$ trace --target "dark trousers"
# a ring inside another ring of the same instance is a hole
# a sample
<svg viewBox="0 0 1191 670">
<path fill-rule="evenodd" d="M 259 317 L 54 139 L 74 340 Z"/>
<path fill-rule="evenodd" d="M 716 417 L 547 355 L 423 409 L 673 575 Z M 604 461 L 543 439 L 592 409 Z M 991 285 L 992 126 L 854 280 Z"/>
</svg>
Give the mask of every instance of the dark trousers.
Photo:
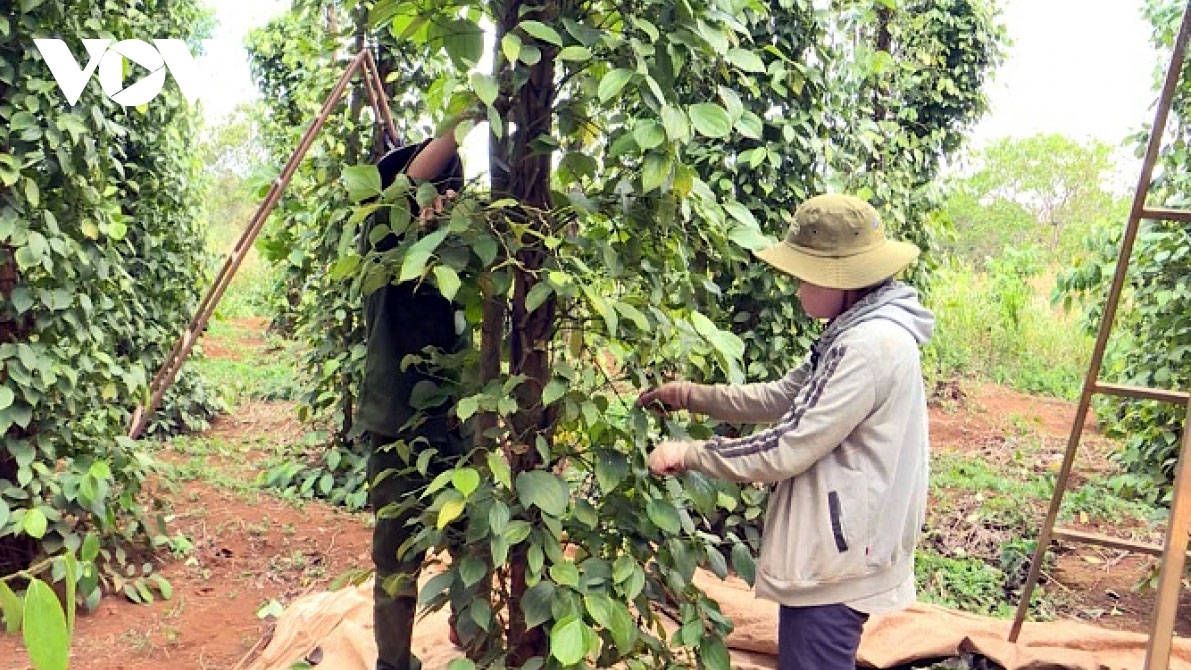
<svg viewBox="0 0 1191 670">
<path fill-rule="evenodd" d="M 806 607 L 780 607 L 778 639 L 779 655 L 779 670 L 854 670 L 863 627 L 868 618 L 867 614 L 860 613 L 842 604 Z"/>
<path fill-rule="evenodd" d="M 396 438 L 374 434 L 369 434 L 371 452 L 368 464 L 369 500 L 374 513 L 378 515 L 372 541 L 372 559 L 376 568 L 374 595 L 374 632 L 378 650 L 377 670 L 419 670 L 420 662 L 412 655 L 411 646 L 418 591 L 417 582 L 425 554 L 421 552 L 404 557 L 398 557 L 399 547 L 416 532 L 408 523 L 419 514 L 423 506 L 418 504 L 393 515 L 393 509 L 382 515 L 388 505 L 414 499 L 443 468 L 436 458 L 425 478 L 416 472 L 395 474 L 410 467 L 395 449 L 387 448 Z M 390 470 L 394 470 L 377 483 L 377 476 Z"/>
</svg>

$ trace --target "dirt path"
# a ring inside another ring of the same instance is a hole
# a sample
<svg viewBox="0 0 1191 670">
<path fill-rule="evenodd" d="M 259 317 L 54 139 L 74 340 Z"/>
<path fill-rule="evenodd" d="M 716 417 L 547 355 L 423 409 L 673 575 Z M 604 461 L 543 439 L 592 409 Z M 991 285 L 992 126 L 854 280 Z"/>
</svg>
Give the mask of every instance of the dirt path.
<svg viewBox="0 0 1191 670">
<path fill-rule="evenodd" d="M 325 588 L 333 578 L 352 568 L 368 568 L 370 532 L 366 515 L 352 515 L 312 501 L 299 506 L 263 493 L 234 491 L 217 484 L 193 480 L 162 496 L 173 505 L 175 515 L 169 533 L 182 532 L 194 545 L 193 551 L 160 567 L 159 571 L 174 588 L 173 599 L 140 606 L 118 596 L 106 596 L 95 612 L 78 617 L 70 667 L 80 670 L 153 670 L 163 667 L 229 670 L 247 653 L 265 631 L 267 624 L 256 616 L 257 610 L 274 599 L 285 603 L 309 591 Z M 269 434 L 241 428 L 235 419 L 223 418 L 211 429 L 232 438 L 230 444 L 248 459 L 253 441 Z M 15 635 L 0 638 L 0 669 L 27 668 L 27 661 Z M 278 415 L 289 416 L 293 408 L 280 402 L 267 405 Z M 237 473 L 250 482 L 256 471 L 240 467 Z"/>
<path fill-rule="evenodd" d="M 930 428 L 934 453 L 951 450 L 978 455 L 992 464 L 1003 464 L 1016 457 L 1015 438 L 1028 437 L 1039 441 L 1032 466 L 1035 470 L 1057 473 L 1067 445 L 1076 407 L 1073 402 L 1029 396 L 994 384 L 968 388 L 966 397 L 957 397 L 950 407 L 932 408 Z M 1147 555 L 1107 549 L 1076 543 L 1059 543 L 1054 571 L 1043 575 L 1050 580 L 1046 587 L 1060 603 L 1056 615 L 1092 622 L 1108 628 L 1148 633 L 1154 601 L 1152 589 L 1139 591 L 1138 585 L 1148 578 L 1156 579 L 1158 560 Z M 1111 474 L 1118 470 L 1108 458 L 1112 443 L 1097 432 L 1094 416 L 1089 416 L 1069 486 L 1069 492 L 1093 476 Z M 1125 520 L 1116 525 L 1111 520 L 1078 518 L 1061 525 L 1161 545 L 1163 527 L 1150 528 Z M 1191 637 L 1191 592 L 1185 579 L 1175 633 Z M 1033 503 L 1033 517 L 1040 526 L 1049 499 Z"/>
<path fill-rule="evenodd" d="M 155 456 L 179 468 L 206 465 L 213 478 L 188 480 L 169 490 L 159 489 L 159 497 L 173 509 L 168 534 L 182 533 L 194 544 L 192 552 L 164 560 L 158 571 L 173 585 L 173 599 L 140 606 L 120 596 L 107 596 L 93 613 L 79 613 L 72 648 L 71 668 L 78 670 L 146 670 L 170 667 L 179 670 L 230 670 L 258 641 L 269 626 L 256 613 L 273 599 L 285 604 L 307 592 L 326 588 L 331 580 L 349 570 L 369 567 L 370 521 L 366 514 L 350 514 L 317 502 L 290 503 L 250 486 L 259 469 L 262 445 L 293 444 L 303 431 L 295 416 L 293 403 L 251 401 L 238 406 L 233 414 L 217 417 L 199 439 L 183 438 L 163 446 Z M 261 320 L 239 320 L 237 324 L 256 333 L 226 342 L 207 342 L 208 357 L 250 360 L 265 347 Z M 17 636 L 0 635 L 0 670 L 28 669 L 27 657 Z"/>
<path fill-rule="evenodd" d="M 191 509 L 181 512 L 175 527 L 188 535 L 196 547 L 190 556 L 167 565 L 161 571 L 174 587 L 173 599 L 144 606 L 109 596 L 94 614 L 80 618 L 75 638 L 72 667 L 82 670 L 159 668 L 168 663 L 178 668 L 229 669 L 257 642 L 267 625 L 255 613 L 273 598 L 285 603 L 309 591 L 326 587 L 329 580 L 348 569 L 367 565 L 369 533 L 360 519 L 309 503 L 302 510 L 263 495 L 254 503 L 239 495 L 194 482 L 178 492 Z"/>
</svg>

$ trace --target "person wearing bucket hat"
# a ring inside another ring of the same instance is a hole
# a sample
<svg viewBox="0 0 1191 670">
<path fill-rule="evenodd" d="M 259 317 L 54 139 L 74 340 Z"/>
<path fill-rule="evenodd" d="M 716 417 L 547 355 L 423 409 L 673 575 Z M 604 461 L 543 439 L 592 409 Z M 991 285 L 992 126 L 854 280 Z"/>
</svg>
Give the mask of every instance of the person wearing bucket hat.
<svg viewBox="0 0 1191 670">
<path fill-rule="evenodd" d="M 424 556 L 400 556 L 400 548 L 414 531 L 409 522 L 421 512 L 419 505 L 409 505 L 437 474 L 451 468 L 451 458 L 465 454 L 471 447 L 469 428 L 451 418 L 452 401 L 432 408 L 419 408 L 413 400 L 415 387 L 423 381 L 442 382 L 442 372 L 419 365 L 403 365 L 406 357 L 419 355 L 429 348 L 453 354 L 467 347 L 470 335 L 457 329 L 456 307 L 432 286 L 389 283 L 364 297 L 365 345 L 364 371 L 357 402 L 353 432 L 363 436 L 370 448 L 367 470 L 370 506 L 377 517 L 372 544 L 372 558 L 376 568 L 374 592 L 374 633 L 377 645 L 377 670 L 416 670 L 421 665 L 410 649 L 417 602 L 417 582 Z M 420 210 L 414 198 L 409 198 L 410 214 L 424 225 L 432 225 L 445 202 L 463 188 L 463 170 L 453 129 L 467 115 L 461 115 L 444 123 L 437 137 L 389 151 L 376 163 L 385 189 L 402 173 L 416 182 L 433 182 L 440 195 L 432 205 Z M 361 254 L 391 250 L 401 242 L 392 232 L 374 241 L 372 231 L 389 222 L 387 207 L 372 214 L 361 229 L 359 245 Z M 417 454 L 425 448 L 437 451 L 424 477 L 412 467 Z M 460 632 L 469 637 L 451 616 L 450 641 L 459 645 Z"/>
<path fill-rule="evenodd" d="M 928 468 L 928 425 L 919 349 L 932 335 L 934 320 L 913 289 L 893 278 L 919 256 L 915 245 L 888 239 L 878 212 L 864 200 L 847 195 L 821 195 L 800 205 L 785 240 L 756 254 L 762 261 L 800 281 L 797 297 L 807 315 L 829 322 L 802 364 L 775 382 L 736 385 L 704 385 L 678 380 L 641 393 L 637 404 L 667 410 L 685 409 L 728 422 L 773 424 L 745 438 L 661 442 L 649 455 L 650 470 L 661 476 L 690 470 L 733 481 L 775 484 L 769 499 L 755 581 L 757 596 L 779 603 L 779 670 L 853 670 L 864 624 L 870 614 L 904 608 L 915 600 L 913 556 L 925 515 Z"/>
</svg>

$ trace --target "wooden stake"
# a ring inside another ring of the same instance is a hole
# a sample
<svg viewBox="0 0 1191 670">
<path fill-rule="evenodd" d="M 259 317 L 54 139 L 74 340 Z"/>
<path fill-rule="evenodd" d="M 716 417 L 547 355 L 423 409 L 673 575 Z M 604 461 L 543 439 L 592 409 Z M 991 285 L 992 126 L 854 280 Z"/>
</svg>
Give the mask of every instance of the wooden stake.
<svg viewBox="0 0 1191 670">
<path fill-rule="evenodd" d="M 1185 490 L 1191 480 L 1191 456 L 1187 455 L 1191 443 L 1191 432 L 1185 428 L 1191 425 L 1191 404 L 1189 402 L 1174 485 L 1174 497 L 1162 556 L 1156 604 L 1152 616 L 1149 645 L 1144 670 L 1167 670 L 1171 655 L 1173 633 L 1191 526 L 1191 491 Z"/>
</svg>

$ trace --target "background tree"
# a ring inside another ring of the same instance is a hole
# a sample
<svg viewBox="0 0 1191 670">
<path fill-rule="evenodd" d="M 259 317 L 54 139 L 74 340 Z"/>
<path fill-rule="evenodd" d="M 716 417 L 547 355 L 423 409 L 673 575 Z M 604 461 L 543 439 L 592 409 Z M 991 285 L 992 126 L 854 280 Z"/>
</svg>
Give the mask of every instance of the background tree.
<svg viewBox="0 0 1191 670">
<path fill-rule="evenodd" d="M 211 272 L 215 273 L 244 231 L 260 203 L 259 193 L 266 190 L 278 173 L 271 163 L 263 142 L 260 118 L 265 111 L 259 103 L 241 103 L 225 117 L 203 125 L 198 141 L 197 151 L 202 165 L 202 217 L 205 224 L 207 247 L 212 253 Z M 277 285 L 279 274 L 272 265 L 262 259 L 259 249 L 261 242 L 258 237 L 257 245 L 248 251 L 227 292 L 216 308 L 214 318 L 266 316 L 283 312 L 287 306 Z M 279 390 L 276 395 L 288 397 L 292 395 L 288 390 Z M 287 388 L 298 387 L 296 381 Z"/>
<path fill-rule="evenodd" d="M 252 193 L 259 188 L 260 175 L 266 168 L 266 150 L 261 137 L 261 126 L 257 118 L 264 112 L 259 105 L 241 104 L 224 118 L 213 124 L 205 124 L 202 129 L 198 149 L 206 193 L 204 213 L 210 227 L 225 223 L 235 224 L 239 230 L 247 223 L 255 210 L 256 203 Z"/>
<path fill-rule="evenodd" d="M 1111 185 L 1114 164 L 1111 145 L 1098 141 L 1079 142 L 1060 134 L 1040 134 L 1026 138 L 1000 138 L 975 154 L 971 160 L 970 173 L 956 179 L 954 191 L 948 199 L 946 210 L 956 229 L 956 242 L 950 247 L 958 256 L 977 262 L 997 254 L 1005 245 L 1023 246 L 1033 244 L 1045 249 L 1052 258 L 1061 262 L 1078 252 L 1084 239 L 1097 227 L 1118 224 L 1126 213 L 1127 201 Z"/>
</svg>

